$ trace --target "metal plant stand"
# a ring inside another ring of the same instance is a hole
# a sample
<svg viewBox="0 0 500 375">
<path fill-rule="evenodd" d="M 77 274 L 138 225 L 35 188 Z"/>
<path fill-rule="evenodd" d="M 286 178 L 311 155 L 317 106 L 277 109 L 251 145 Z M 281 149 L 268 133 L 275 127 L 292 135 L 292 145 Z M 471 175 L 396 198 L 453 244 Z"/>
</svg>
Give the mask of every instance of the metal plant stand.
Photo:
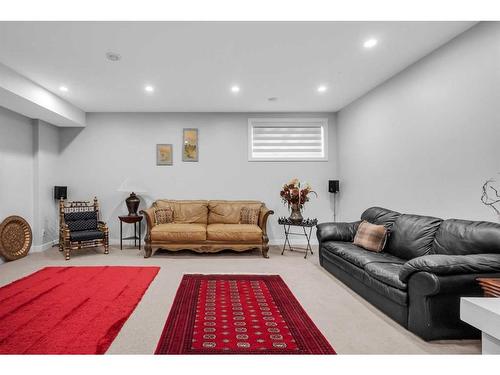
<svg viewBox="0 0 500 375">
<path fill-rule="evenodd" d="M 306 259 L 309 251 L 313 254 L 312 248 L 310 242 L 313 227 L 317 225 L 318 219 L 306 219 L 299 222 L 294 222 L 287 218 L 283 217 L 278 219 L 278 223 L 284 227 L 285 239 L 281 255 L 283 255 L 286 249 L 293 251 L 305 251 L 304 259 Z M 305 237 L 307 241 L 307 245 L 305 248 L 297 247 L 292 246 L 290 242 L 290 236 L 294 236 L 301 236 Z M 295 232 L 291 231 L 291 227 L 300 227 L 302 230 L 302 232 Z"/>
</svg>

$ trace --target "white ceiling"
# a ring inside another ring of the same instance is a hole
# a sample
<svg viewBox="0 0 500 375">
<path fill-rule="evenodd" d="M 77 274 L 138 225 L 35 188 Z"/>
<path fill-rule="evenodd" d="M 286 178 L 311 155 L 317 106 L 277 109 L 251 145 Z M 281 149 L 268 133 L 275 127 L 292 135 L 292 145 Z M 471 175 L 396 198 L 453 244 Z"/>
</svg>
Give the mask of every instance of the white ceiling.
<svg viewBox="0 0 500 375">
<path fill-rule="evenodd" d="M 112 111 L 191 111 L 195 112 L 268 111 L 336 111 L 472 26 L 475 22 L 0 22 L 0 62 L 67 100 L 87 112 Z M 107 51 L 119 52 L 123 59 L 118 62 L 110 62 L 104 57 Z M 367 38 L 377 38 L 379 42 L 375 48 L 368 50 L 361 45 Z M 145 94 L 144 87 L 148 83 L 155 87 L 154 94 Z M 235 83 L 242 88 L 237 95 L 231 93 L 230 88 Z M 321 95 L 315 90 L 322 83 L 329 89 Z M 66 94 L 58 90 L 61 84 L 70 88 Z M 277 101 L 269 102 L 268 97 L 278 97 Z"/>
</svg>

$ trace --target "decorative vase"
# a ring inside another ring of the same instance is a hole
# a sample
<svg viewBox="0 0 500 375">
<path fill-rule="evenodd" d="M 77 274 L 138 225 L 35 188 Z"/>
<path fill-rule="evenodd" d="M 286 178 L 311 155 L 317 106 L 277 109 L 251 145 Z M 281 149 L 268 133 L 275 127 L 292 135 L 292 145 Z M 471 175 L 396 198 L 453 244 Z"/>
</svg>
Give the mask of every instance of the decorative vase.
<svg viewBox="0 0 500 375">
<path fill-rule="evenodd" d="M 137 212 L 139 205 L 140 201 L 139 199 L 133 191 L 125 201 L 126 201 L 127 208 L 129 212 L 129 216 L 137 216 Z"/>
<path fill-rule="evenodd" d="M 291 206 L 291 215 L 289 216 L 289 220 L 295 223 L 299 223 L 303 221 L 303 217 L 301 213 L 301 211 L 298 204 L 297 203 L 293 203 Z"/>
</svg>

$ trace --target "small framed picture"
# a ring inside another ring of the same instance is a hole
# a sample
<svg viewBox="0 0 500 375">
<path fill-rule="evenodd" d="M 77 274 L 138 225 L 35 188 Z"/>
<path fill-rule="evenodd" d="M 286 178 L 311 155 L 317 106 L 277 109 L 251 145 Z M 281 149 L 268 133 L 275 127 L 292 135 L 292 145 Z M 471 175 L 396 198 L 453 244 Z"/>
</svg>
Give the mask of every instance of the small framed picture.
<svg viewBox="0 0 500 375">
<path fill-rule="evenodd" d="M 182 160 L 185 162 L 198 162 L 198 152 L 199 154 L 198 145 L 198 128 L 183 128 L 183 143 Z"/>
<path fill-rule="evenodd" d="M 157 151 L 156 149 L 157 157 L 157 166 L 169 166 L 173 165 L 173 148 L 172 144 L 157 144 Z"/>
</svg>

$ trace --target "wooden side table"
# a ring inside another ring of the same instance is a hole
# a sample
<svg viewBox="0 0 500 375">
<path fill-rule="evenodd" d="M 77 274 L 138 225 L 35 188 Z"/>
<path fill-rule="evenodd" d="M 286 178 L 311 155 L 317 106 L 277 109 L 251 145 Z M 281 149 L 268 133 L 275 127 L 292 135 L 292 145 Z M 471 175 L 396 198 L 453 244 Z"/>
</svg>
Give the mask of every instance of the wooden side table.
<svg viewBox="0 0 500 375">
<path fill-rule="evenodd" d="M 141 222 L 144 216 L 140 215 L 127 215 L 125 216 L 119 216 L 120 224 L 120 248 L 122 251 L 122 244 L 123 240 L 134 240 L 134 246 L 137 246 L 137 239 L 139 244 L 139 250 L 141 250 Z M 124 222 L 128 224 L 134 224 L 134 236 L 127 237 L 123 238 L 122 229 Z M 138 227 L 138 237 L 137 234 L 137 225 Z"/>
</svg>

